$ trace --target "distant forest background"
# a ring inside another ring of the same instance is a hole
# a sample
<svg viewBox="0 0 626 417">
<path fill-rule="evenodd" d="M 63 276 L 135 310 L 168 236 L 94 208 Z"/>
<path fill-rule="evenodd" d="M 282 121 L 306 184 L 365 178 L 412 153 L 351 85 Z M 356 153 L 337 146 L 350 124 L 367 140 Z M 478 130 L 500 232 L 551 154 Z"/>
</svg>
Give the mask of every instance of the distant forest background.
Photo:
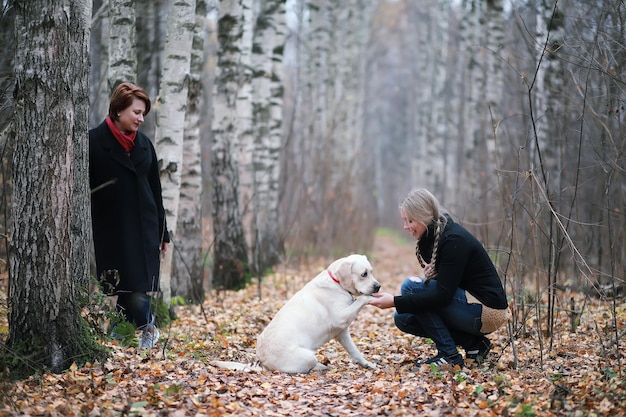
<svg viewBox="0 0 626 417">
<path fill-rule="evenodd" d="M 162 165 L 164 189 L 174 248 L 164 263 L 163 277 L 174 296 L 197 301 L 207 288 L 236 288 L 282 261 L 305 255 L 335 256 L 369 250 L 377 228 L 401 229 L 397 205 L 411 187 L 428 187 L 454 217 L 477 235 L 494 256 L 510 293 L 521 294 L 530 282 L 543 292 L 566 286 L 580 289 L 609 284 L 615 292 L 622 286 L 626 270 L 626 156 L 625 102 L 626 98 L 626 7 L 623 0 L 461 0 L 457 1 L 369 0 L 108 1 L 78 2 L 91 16 L 88 63 L 46 49 L 47 38 L 28 40 L 26 20 L 16 19 L 15 2 L 5 0 L 0 29 L 0 77 L 1 235 L 0 269 L 5 270 L 15 223 L 22 220 L 13 202 L 15 166 L 24 124 L 16 123 L 22 111 L 15 99 L 33 85 L 24 82 L 24 63 L 38 54 L 24 45 L 34 41 L 60 65 L 89 65 L 89 111 L 80 140 L 106 116 L 109 93 L 117 81 L 131 81 L 147 89 L 155 104 L 142 130 L 154 139 Z M 42 106 L 52 110 L 68 91 L 49 88 Z M 63 2 L 35 2 L 29 7 L 72 8 Z M 54 191 L 41 186 L 42 195 Z"/>
</svg>

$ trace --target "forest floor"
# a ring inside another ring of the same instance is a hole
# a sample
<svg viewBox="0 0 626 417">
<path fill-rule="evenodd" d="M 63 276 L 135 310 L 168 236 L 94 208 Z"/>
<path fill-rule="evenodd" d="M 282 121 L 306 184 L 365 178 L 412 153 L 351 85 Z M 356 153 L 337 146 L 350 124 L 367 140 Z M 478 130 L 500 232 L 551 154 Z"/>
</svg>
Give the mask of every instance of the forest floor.
<svg viewBox="0 0 626 417">
<path fill-rule="evenodd" d="M 432 369 L 427 366 L 416 372 L 411 370 L 414 361 L 435 354 L 432 343 L 400 332 L 393 324 L 393 311 L 366 306 L 351 327 L 352 336 L 364 356 L 379 367 L 373 371 L 353 364 L 338 343 L 331 341 L 319 350 L 318 357 L 330 366 L 327 371 L 293 375 L 276 372 L 248 372 L 217 369 L 208 364 L 212 359 L 235 360 L 246 363 L 253 362 L 255 338 L 289 297 L 306 282 L 326 267 L 329 260 L 317 260 L 279 268 L 262 282 L 260 300 L 257 285 L 238 292 L 213 293 L 201 306 L 182 306 L 177 309 L 178 319 L 161 331 L 161 339 L 157 349 L 140 350 L 107 342 L 112 354 L 106 362 L 75 366 L 61 374 L 40 374 L 21 381 L 0 381 L 0 416 L 26 415 L 37 416 L 223 416 L 362 416 L 373 415 L 396 416 L 626 416 L 625 341 L 623 335 L 618 346 L 610 342 L 614 319 L 622 333 L 626 322 L 626 303 L 619 299 L 615 316 L 612 303 L 589 300 L 575 333 L 570 332 L 569 319 L 565 313 L 557 314 L 553 339 L 539 337 L 537 320 L 532 308 L 514 332 L 513 344 L 506 325 L 490 337 L 495 346 L 486 363 L 469 365 L 461 369 Z M 417 266 L 412 245 L 389 236 L 379 236 L 369 257 L 384 291 L 396 293 L 403 278 L 415 273 Z M 6 339 L 6 316 L 0 319 L 0 340 Z M 569 304 L 570 297 L 583 297 L 575 294 L 562 294 L 563 302 Z"/>
</svg>

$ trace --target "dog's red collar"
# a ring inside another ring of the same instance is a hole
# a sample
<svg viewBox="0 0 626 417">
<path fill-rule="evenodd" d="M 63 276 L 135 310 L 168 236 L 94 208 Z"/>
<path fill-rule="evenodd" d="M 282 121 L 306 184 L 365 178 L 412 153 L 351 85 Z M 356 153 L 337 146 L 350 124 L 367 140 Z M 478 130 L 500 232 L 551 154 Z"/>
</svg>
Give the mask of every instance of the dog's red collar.
<svg viewBox="0 0 626 417">
<path fill-rule="evenodd" d="M 335 282 L 339 284 L 340 282 L 340 281 L 336 279 L 333 275 L 330 270 L 327 269 L 327 271 L 331 279 Z"/>
</svg>

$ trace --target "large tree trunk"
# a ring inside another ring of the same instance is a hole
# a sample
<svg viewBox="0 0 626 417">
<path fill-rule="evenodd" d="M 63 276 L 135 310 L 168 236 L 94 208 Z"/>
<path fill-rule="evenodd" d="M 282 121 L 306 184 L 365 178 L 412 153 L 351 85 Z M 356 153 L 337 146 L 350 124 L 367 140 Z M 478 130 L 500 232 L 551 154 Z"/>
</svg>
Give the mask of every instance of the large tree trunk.
<svg viewBox="0 0 626 417">
<path fill-rule="evenodd" d="M 201 303 L 204 298 L 202 258 L 202 214 L 201 210 L 202 190 L 201 143 L 200 131 L 202 122 L 203 100 L 202 78 L 204 65 L 204 41 L 207 22 L 207 0 L 196 0 L 196 21 L 191 58 L 183 153 L 183 166 L 179 205 L 177 230 L 178 236 L 175 248 L 172 278 L 172 294 L 182 297 L 188 302 Z"/>
<path fill-rule="evenodd" d="M 169 231 L 172 247 L 164 254 L 161 269 L 160 283 L 164 301 L 169 304 L 171 297 L 172 256 L 178 241 L 176 232 L 181 186 L 181 178 L 183 166 L 183 147 L 186 107 L 188 95 L 188 80 L 190 65 L 193 34 L 195 22 L 195 0 L 171 1 L 168 20 L 168 32 L 165 46 L 163 75 L 160 88 L 158 108 L 158 124 L 156 146 L 157 155 L 160 161 L 164 208 L 168 219 Z"/>
<path fill-rule="evenodd" d="M 88 113 L 89 40 L 91 0 L 40 0 L 27 2 L 16 2 L 16 91 L 15 131 L 20 133 L 14 138 L 12 215 L 14 228 L 10 251 L 10 273 L 11 277 L 9 333 L 7 344 L 12 352 L 29 359 L 27 369 L 33 371 L 45 367 L 58 373 L 74 362 L 85 362 L 101 356 L 102 351 L 88 332 L 81 316 L 81 301 L 86 294 L 89 278 L 89 200 L 87 147 Z"/>
<path fill-rule="evenodd" d="M 239 61 L 239 52 L 243 47 L 241 43 L 244 31 L 243 8 L 251 8 L 251 0 L 225 0 L 220 3 L 218 23 L 218 39 L 219 43 L 213 101 L 214 114 L 212 132 L 211 174 L 212 178 L 212 212 L 214 239 L 213 252 L 213 287 L 235 289 L 245 285 L 246 276 L 249 272 L 248 256 L 239 201 L 239 173 L 240 143 L 239 138 L 237 100 L 240 95 L 239 86 L 243 73 Z"/>
</svg>

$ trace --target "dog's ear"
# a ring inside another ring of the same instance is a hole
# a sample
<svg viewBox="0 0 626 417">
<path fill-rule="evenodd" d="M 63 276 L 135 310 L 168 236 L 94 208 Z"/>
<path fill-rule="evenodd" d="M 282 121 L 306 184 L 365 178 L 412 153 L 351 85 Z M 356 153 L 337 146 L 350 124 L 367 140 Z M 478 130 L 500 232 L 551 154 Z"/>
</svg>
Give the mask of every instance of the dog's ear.
<svg viewBox="0 0 626 417">
<path fill-rule="evenodd" d="M 350 279 L 352 272 L 352 268 L 353 262 L 350 260 L 344 258 L 341 262 L 338 269 L 337 270 L 337 274 L 342 282 L 345 279 Z"/>
</svg>

